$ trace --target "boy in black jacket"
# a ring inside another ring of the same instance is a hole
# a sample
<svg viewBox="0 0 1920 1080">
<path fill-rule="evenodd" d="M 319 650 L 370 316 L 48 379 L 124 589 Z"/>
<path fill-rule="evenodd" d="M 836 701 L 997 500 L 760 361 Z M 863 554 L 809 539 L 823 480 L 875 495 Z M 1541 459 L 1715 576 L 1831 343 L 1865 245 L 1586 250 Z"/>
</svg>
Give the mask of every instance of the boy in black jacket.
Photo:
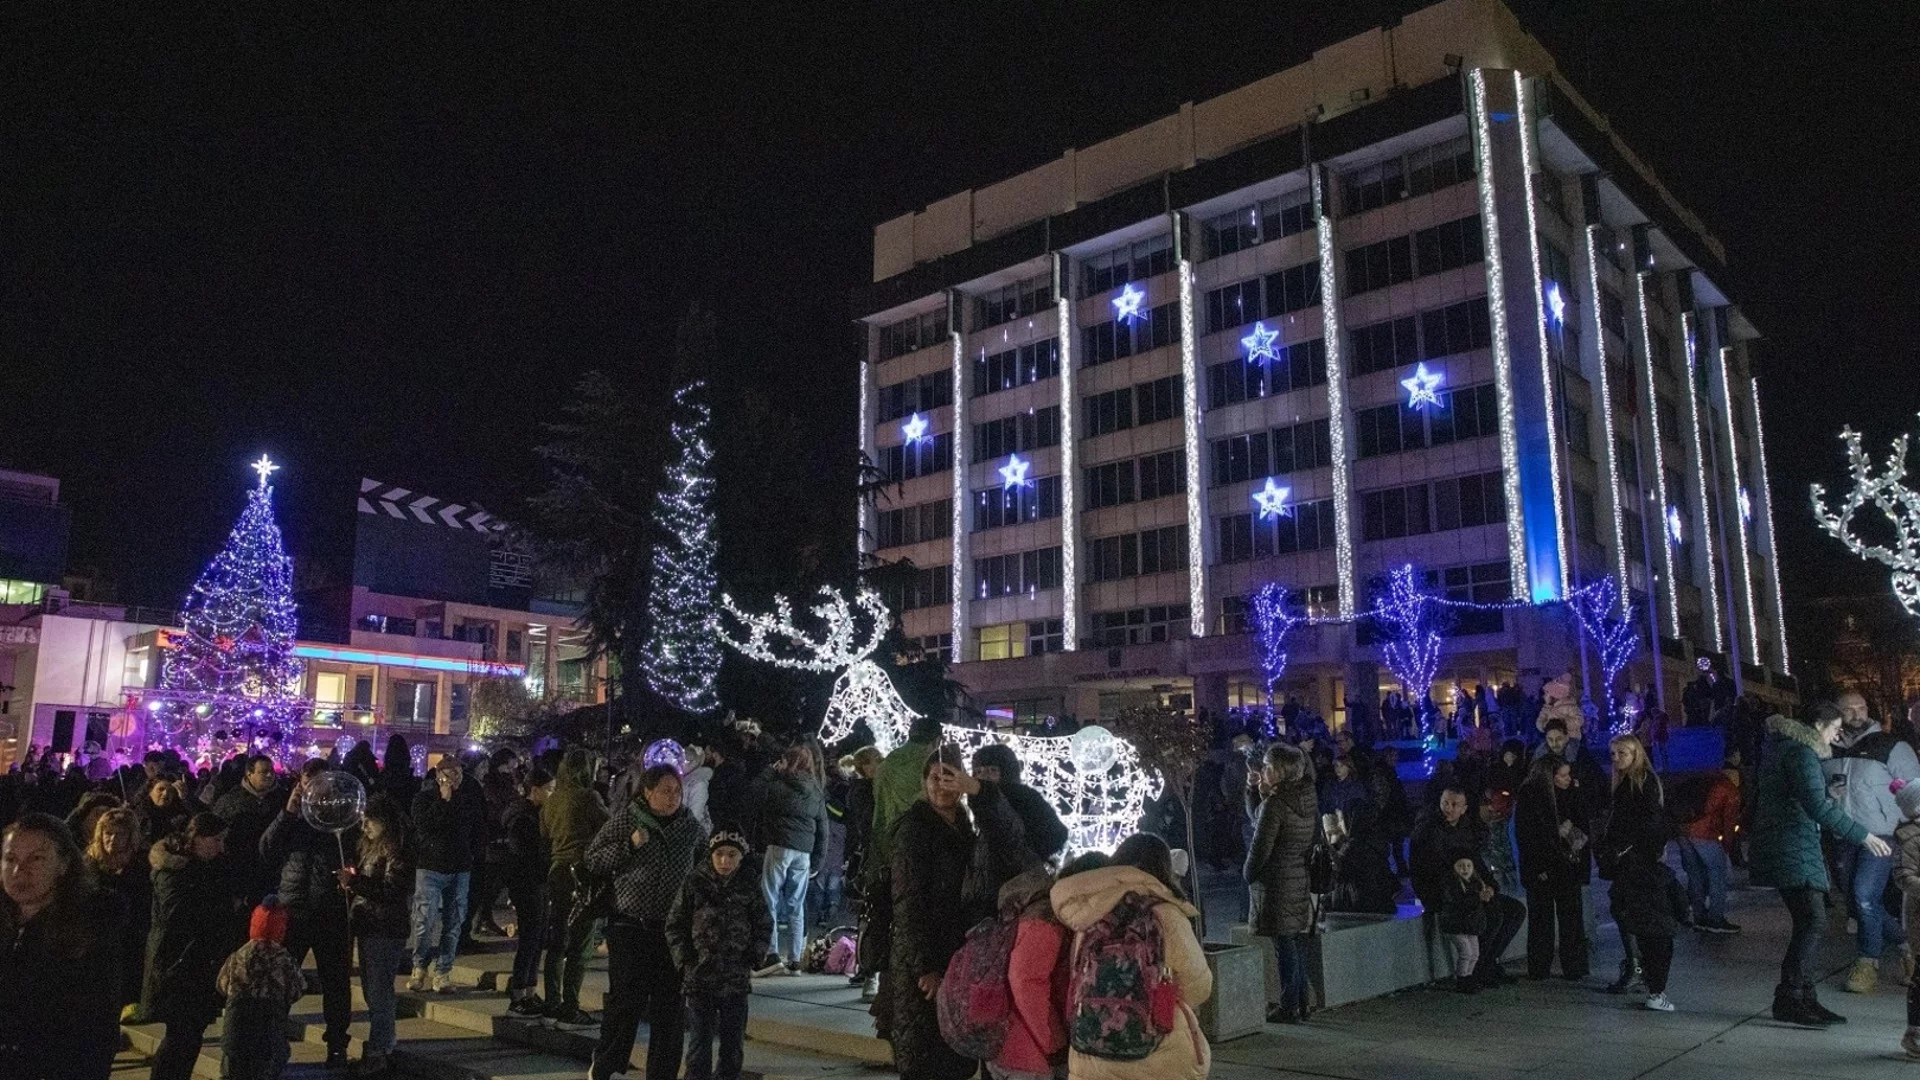
<svg viewBox="0 0 1920 1080">
<path fill-rule="evenodd" d="M 497 867 L 498 879 L 506 888 L 517 918 L 515 959 L 508 985 L 510 1015 L 526 1018 L 542 1017 L 547 1006 L 535 991 L 539 976 L 546 921 L 546 878 L 551 854 L 540 830 L 541 808 L 555 788 L 555 778 L 544 769 L 535 768 L 527 777 L 526 792 L 509 806 L 503 818 L 505 853 Z"/>
<path fill-rule="evenodd" d="M 772 934 L 772 917 L 755 874 L 739 872 L 748 852 L 745 839 L 738 833 L 720 830 L 709 839 L 709 858 L 689 875 L 669 915 L 665 933 L 675 961 L 682 973 L 688 1016 L 688 1041 L 685 1080 L 740 1080 L 750 981 L 760 942 Z M 713 1042 L 719 1040 L 719 1068 L 713 1069 Z"/>
</svg>

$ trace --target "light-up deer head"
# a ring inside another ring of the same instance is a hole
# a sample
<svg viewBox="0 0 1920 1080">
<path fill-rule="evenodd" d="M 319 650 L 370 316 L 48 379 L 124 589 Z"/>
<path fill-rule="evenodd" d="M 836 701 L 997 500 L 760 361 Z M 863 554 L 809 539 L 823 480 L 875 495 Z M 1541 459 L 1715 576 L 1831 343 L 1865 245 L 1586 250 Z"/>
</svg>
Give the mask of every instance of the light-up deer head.
<svg viewBox="0 0 1920 1080">
<path fill-rule="evenodd" d="M 1829 509 L 1823 484 L 1810 485 L 1816 521 L 1862 559 L 1878 561 L 1892 568 L 1892 585 L 1896 596 L 1912 615 L 1920 618 L 1920 492 L 1907 483 L 1908 438 L 1904 434 L 1895 438 L 1883 472 L 1876 476 L 1859 434 L 1847 428 L 1839 436 L 1846 446 L 1853 486 L 1835 508 Z M 1873 543 L 1855 534 L 1854 516 L 1871 503 L 1891 524 L 1892 545 Z"/>
</svg>

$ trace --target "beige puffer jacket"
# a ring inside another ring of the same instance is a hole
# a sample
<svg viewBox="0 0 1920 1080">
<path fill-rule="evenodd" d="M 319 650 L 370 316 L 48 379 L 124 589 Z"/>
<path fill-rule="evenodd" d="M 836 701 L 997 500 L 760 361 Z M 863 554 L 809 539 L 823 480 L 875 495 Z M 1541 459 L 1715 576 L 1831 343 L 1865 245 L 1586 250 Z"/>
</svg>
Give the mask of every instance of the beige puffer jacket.
<svg viewBox="0 0 1920 1080">
<path fill-rule="evenodd" d="M 1154 908 L 1163 940 L 1166 966 L 1181 994 L 1180 1016 L 1173 1030 L 1150 1056 L 1136 1061 L 1117 1061 L 1091 1057 L 1069 1051 L 1069 1080 L 1200 1080 L 1210 1074 L 1211 1052 L 1193 1009 L 1211 997 L 1212 975 L 1191 921 L 1198 913 L 1192 905 L 1178 899 L 1160 881 L 1144 871 L 1128 866 L 1111 866 L 1074 875 L 1056 882 L 1049 895 L 1056 918 L 1075 934 L 1071 948 L 1078 950 L 1083 932 L 1107 914 L 1130 892 L 1156 897 L 1163 901 Z"/>
</svg>

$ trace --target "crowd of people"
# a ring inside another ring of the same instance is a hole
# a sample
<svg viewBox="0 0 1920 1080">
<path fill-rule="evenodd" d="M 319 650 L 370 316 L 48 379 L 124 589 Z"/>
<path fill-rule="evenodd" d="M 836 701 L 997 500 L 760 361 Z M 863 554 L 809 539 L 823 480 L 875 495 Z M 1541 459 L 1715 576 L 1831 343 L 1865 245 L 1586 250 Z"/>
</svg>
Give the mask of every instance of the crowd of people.
<svg viewBox="0 0 1920 1080">
<path fill-rule="evenodd" d="M 963 757 L 923 718 L 889 754 L 867 747 L 834 761 L 810 738 L 775 749 L 750 724 L 729 727 L 683 761 L 634 761 L 618 774 L 588 748 L 445 756 L 422 777 L 398 736 L 378 761 L 368 745 L 285 772 L 268 755 L 238 756 L 198 773 L 169 751 L 96 779 L 35 764 L 0 778 L 0 813 L 8 824 L 0 857 L 0 1076 L 104 1077 L 127 1022 L 163 1025 L 152 1080 L 185 1080 L 216 1023 L 227 1077 L 275 1077 L 285 1063 L 287 1011 L 311 988 L 320 994 L 328 1065 L 376 1076 L 390 1068 L 399 992 L 456 993 L 455 960 L 481 936 L 512 937 L 509 1016 L 597 1036 L 589 1076 L 601 1080 L 628 1072 L 639 1023 L 649 1024 L 648 1080 L 739 1076 L 751 981 L 800 973 L 851 901 L 859 913 L 845 976 L 860 989 L 903 1077 L 960 1080 L 984 1067 L 997 1078 L 1205 1076 L 1210 1052 L 1191 1011 L 1208 998 L 1211 978 L 1195 932 L 1177 800 L 1163 799 L 1112 855 L 1073 852 L 1057 809 L 1022 781 L 1022 761 L 1004 744 Z M 1294 1024 L 1310 1018 L 1309 941 L 1329 911 L 1426 918 L 1462 993 L 1510 981 L 1501 961 L 1525 922 L 1527 977 L 1588 978 L 1600 879 L 1625 957 L 1609 991 L 1640 993 L 1648 1010 L 1672 1011 L 1674 939 L 1684 929 L 1730 935 L 1726 894 L 1734 865 L 1779 894 L 1794 926 L 1772 1005 L 1776 1019 L 1810 1027 L 1845 1022 L 1814 995 L 1813 955 L 1837 887 L 1858 930 L 1848 990 L 1872 990 L 1883 954 L 1906 938 L 1888 894 L 1920 904 L 1920 783 L 1912 739 L 1873 723 L 1857 694 L 1808 710 L 1804 720 L 1772 715 L 1756 740 L 1731 717 L 1723 769 L 1669 782 L 1641 734 L 1589 742 L 1586 715 L 1556 679 L 1515 725 L 1470 725 L 1415 798 L 1402 782 L 1395 749 L 1292 713 L 1272 739 L 1225 722 L 1195 785 L 1200 862 L 1243 874 L 1250 931 L 1272 941 L 1280 992 L 1268 1020 Z M 351 773 L 370 795 L 358 824 L 335 834 L 302 813 L 304 795 L 334 772 Z M 582 1008 L 583 976 L 603 942 L 609 982 L 600 1015 Z M 346 1060 L 356 973 L 370 1023 L 358 1066 Z M 1913 984 L 1906 1048 L 1920 1057 L 1920 983 Z M 979 1001 L 1003 1003 L 983 1029 Z"/>
</svg>

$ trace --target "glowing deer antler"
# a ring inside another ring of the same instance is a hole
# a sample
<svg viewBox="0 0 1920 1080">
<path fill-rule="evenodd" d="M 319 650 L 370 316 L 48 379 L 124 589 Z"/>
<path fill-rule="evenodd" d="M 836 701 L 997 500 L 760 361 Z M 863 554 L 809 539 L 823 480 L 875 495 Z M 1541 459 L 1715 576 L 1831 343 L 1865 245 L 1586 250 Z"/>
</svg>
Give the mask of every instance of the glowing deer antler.
<svg viewBox="0 0 1920 1080">
<path fill-rule="evenodd" d="M 1908 437 L 1904 434 L 1894 438 L 1884 471 L 1876 477 L 1862 443 L 1860 434 L 1844 428 L 1839 438 L 1846 444 L 1853 485 L 1835 509 L 1828 509 L 1825 486 L 1815 483 L 1810 487 L 1816 522 L 1861 558 L 1880 562 L 1892 568 L 1893 592 L 1910 613 L 1920 618 L 1920 491 L 1907 484 Z M 1894 542 L 1891 546 L 1867 542 L 1854 533 L 1854 515 L 1871 503 L 1891 524 Z"/>
</svg>

